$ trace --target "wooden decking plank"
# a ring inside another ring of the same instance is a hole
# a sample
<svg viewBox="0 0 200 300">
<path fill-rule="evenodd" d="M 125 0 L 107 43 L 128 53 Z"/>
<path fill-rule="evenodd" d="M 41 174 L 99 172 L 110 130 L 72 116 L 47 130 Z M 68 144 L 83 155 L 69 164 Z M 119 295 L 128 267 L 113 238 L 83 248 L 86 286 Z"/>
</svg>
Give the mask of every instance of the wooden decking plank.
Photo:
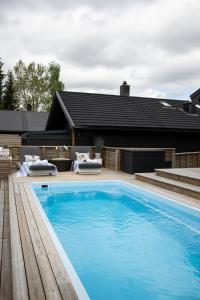
<svg viewBox="0 0 200 300">
<path fill-rule="evenodd" d="M 3 239 L 2 259 L 1 281 L 0 294 L 0 299 L 3 300 L 11 300 L 13 299 L 12 280 L 12 272 L 11 259 L 11 255 L 10 240 L 6 239 Z"/>
<path fill-rule="evenodd" d="M 25 184 L 27 183 L 23 184 L 25 192 L 26 192 L 29 203 L 33 213 L 41 236 L 49 258 L 55 277 L 59 287 L 62 294 L 63 299 L 69 300 L 77 300 L 78 298 L 76 293 L 73 287 L 70 279 L 66 271 L 53 242 L 45 225 L 42 217 L 39 211 L 34 198 L 27 184 Z"/>
<path fill-rule="evenodd" d="M 9 201 L 8 184 L 8 180 L 4 180 L 4 195 L 5 199 L 4 204 L 4 217 L 3 234 L 3 238 L 6 239 L 10 239 L 10 216 L 9 205 Z"/>
<path fill-rule="evenodd" d="M 11 245 L 12 267 L 12 272 L 13 294 L 13 300 L 28 300 L 29 298 L 27 283 L 24 263 L 23 256 L 22 248 L 21 244 L 19 228 L 16 206 L 14 190 L 12 176 L 9 176 L 9 193 L 10 215 L 10 225 L 11 241 Z"/>
<path fill-rule="evenodd" d="M 41 279 L 33 247 L 27 222 L 25 215 L 24 209 L 22 204 L 21 195 L 17 184 L 14 184 L 14 188 L 16 197 L 17 212 L 18 216 L 19 227 L 21 239 L 23 253 L 27 278 L 28 287 L 30 300 L 38 300 L 36 299 L 42 300 L 46 299 Z"/>
<path fill-rule="evenodd" d="M 4 192 L 4 180 L 0 180 L 1 184 L 0 191 L 0 238 L 4 237 L 3 236 L 3 223 L 4 207 L 4 195 L 5 197 Z"/>
<path fill-rule="evenodd" d="M 8 182 L 6 179 L 4 182 L 4 195 L 5 199 L 4 204 L 4 218 L 2 246 L 2 257 L 1 276 L 0 300 L 11 300 L 13 299 L 12 290 L 12 274 L 11 255 L 10 234 L 10 222 L 9 209 L 8 188 Z"/>
<path fill-rule="evenodd" d="M 40 235 L 38 231 L 38 229 L 36 225 L 35 220 L 28 202 L 27 197 L 24 191 L 23 187 L 24 186 L 19 184 L 19 188 L 21 195 L 22 202 L 24 209 L 30 233 L 33 246 L 36 258 L 40 272 L 45 292 L 47 300 L 61 300 L 62 298 L 61 294 L 56 281 L 46 252 Z"/>
<path fill-rule="evenodd" d="M 4 180 L 2 180 L 4 179 L 0 180 L 0 283 L 1 281 L 1 277 L 2 261 L 3 244 L 3 224 L 4 220 L 3 222 L 4 216 Z"/>
<path fill-rule="evenodd" d="M 1 278 L 1 272 L 2 260 L 2 256 L 3 240 L 3 222 L 4 206 L 4 180 L 0 180 L 0 280 Z"/>
</svg>

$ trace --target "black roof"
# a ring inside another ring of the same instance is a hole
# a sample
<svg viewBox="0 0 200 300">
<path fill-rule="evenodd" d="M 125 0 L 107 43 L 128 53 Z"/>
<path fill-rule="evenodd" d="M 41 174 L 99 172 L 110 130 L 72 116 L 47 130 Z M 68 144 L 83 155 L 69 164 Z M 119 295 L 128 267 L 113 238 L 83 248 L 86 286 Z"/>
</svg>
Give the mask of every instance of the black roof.
<svg viewBox="0 0 200 300">
<path fill-rule="evenodd" d="M 192 99 L 200 95 L 200 87 L 199 89 L 195 91 L 195 92 L 190 95 L 191 100 Z"/>
<path fill-rule="evenodd" d="M 22 111 L 14 111 L 0 110 L 0 132 L 12 132 L 21 133 L 29 131 L 42 131 L 46 128 L 45 127 L 48 117 L 48 113 L 46 112 L 42 112 Z"/>
<path fill-rule="evenodd" d="M 200 130 L 200 115 L 192 115 L 187 113 L 178 107 L 180 103 L 184 103 L 184 101 L 178 100 L 126 96 L 110 95 L 89 93 L 71 92 L 65 92 L 57 92 L 55 101 L 59 102 L 71 126 L 75 128 L 101 128 L 140 129 L 167 129 L 172 130 L 176 129 L 181 130 Z M 53 112 L 52 110 L 48 119 L 50 119 Z M 166 106 L 166 101 L 170 105 Z M 47 130 L 48 128 L 48 122 L 47 124 Z"/>
</svg>

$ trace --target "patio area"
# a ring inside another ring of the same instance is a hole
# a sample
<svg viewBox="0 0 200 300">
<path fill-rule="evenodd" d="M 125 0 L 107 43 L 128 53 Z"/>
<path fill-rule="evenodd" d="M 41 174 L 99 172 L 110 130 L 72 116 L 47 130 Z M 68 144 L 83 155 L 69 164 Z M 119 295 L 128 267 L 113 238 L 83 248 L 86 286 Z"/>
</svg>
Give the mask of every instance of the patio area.
<svg viewBox="0 0 200 300">
<path fill-rule="evenodd" d="M 43 219 L 37 206 L 34 198 L 29 188 L 29 183 L 34 182 L 71 181 L 94 180 L 123 180 L 170 198 L 200 208 L 200 201 L 195 199 L 172 192 L 135 179 L 135 176 L 124 173 L 120 171 L 115 171 L 103 168 L 101 175 L 78 175 L 72 172 L 61 172 L 59 176 L 39 177 L 17 177 L 15 172 L 9 177 L 9 181 L 5 180 L 1 180 L 0 196 L 0 203 L 1 207 L 0 214 L 1 246 L 0 244 L 1 258 L 1 285 L 0 298 L 3 300 L 14 299 L 18 300 L 33 299 L 63 299 L 68 300 L 79 299 L 73 287 L 68 273 L 63 264 Z"/>
</svg>

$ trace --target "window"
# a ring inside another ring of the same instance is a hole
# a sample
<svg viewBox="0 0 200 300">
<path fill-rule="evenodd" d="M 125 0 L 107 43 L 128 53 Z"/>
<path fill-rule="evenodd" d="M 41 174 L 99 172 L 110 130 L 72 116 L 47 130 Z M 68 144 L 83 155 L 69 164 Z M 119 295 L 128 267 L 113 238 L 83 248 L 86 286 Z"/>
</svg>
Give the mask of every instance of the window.
<svg viewBox="0 0 200 300">
<path fill-rule="evenodd" d="M 171 107 L 171 106 L 168 102 L 164 101 L 160 101 L 161 104 L 166 107 Z"/>
</svg>

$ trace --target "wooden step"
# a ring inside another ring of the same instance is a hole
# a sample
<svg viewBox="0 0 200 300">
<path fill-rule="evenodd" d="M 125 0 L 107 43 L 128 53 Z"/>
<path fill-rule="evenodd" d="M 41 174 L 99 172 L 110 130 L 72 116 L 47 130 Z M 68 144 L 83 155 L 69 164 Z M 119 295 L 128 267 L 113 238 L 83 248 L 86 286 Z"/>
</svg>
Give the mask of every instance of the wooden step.
<svg viewBox="0 0 200 300">
<path fill-rule="evenodd" d="M 154 173 L 136 173 L 135 175 L 136 179 L 161 187 L 181 194 L 184 195 L 195 198 L 200 200 L 200 187 L 190 184 L 166 178 L 159 176 Z"/>
<path fill-rule="evenodd" d="M 155 169 L 156 175 L 170 179 L 179 181 L 194 185 L 199 186 L 200 186 L 200 171 L 199 174 L 194 172 L 195 171 L 191 171 L 191 169 L 185 170 L 187 169 Z"/>
</svg>

